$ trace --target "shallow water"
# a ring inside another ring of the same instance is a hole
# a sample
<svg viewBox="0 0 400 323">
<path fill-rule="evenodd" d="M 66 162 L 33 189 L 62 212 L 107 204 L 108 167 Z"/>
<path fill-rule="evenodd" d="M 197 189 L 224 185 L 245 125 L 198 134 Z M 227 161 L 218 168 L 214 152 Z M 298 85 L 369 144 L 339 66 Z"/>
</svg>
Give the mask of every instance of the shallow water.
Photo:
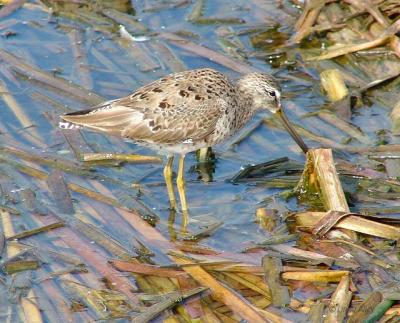
<svg viewBox="0 0 400 323">
<path fill-rule="evenodd" d="M 11 27 L 18 35 L 1 40 L 3 49 L 25 58 L 29 62 L 46 71 L 60 70 L 60 76 L 84 86 L 76 66 L 89 70 L 93 91 L 110 100 L 130 93 L 141 85 L 171 72 L 168 68 L 160 68 L 144 73 L 137 70 L 135 61 L 111 39 L 118 36 L 107 37 L 82 24 L 78 25 L 83 41 L 82 46 L 88 57 L 87 66 L 73 59 L 70 37 L 58 24 L 76 24 L 63 18 L 51 18 L 38 7 L 20 10 L 12 16 L 20 21 Z M 279 131 L 270 130 L 264 126 L 259 126 L 251 136 L 243 141 L 227 159 L 221 155 L 229 144 L 216 148 L 217 160 L 213 182 L 205 184 L 198 180 L 198 173 L 189 170 L 196 165 L 195 154 L 190 154 L 186 160 L 187 193 L 193 220 L 202 215 L 210 215 L 219 221 L 223 221 L 224 225 L 206 240 L 207 244 L 217 247 L 231 248 L 236 251 L 240 244 L 257 238 L 258 226 L 253 222 L 256 206 L 267 196 L 273 194 L 274 190 L 256 188 L 242 184 L 233 185 L 225 181 L 234 175 L 244 164 L 254 164 L 285 156 L 303 161 L 303 155 L 293 144 L 288 135 Z M 97 167 L 95 173 L 106 174 L 127 183 L 140 181 L 143 186 L 150 185 L 141 198 L 146 205 L 152 209 L 165 221 L 168 215 L 168 201 L 163 182 L 161 166 L 155 165 L 126 165 L 117 169 Z M 55 110 L 41 102 L 30 101 L 30 94 L 38 88 L 20 80 L 17 85 L 7 81 L 7 86 L 26 113 L 28 118 L 34 122 L 35 129 L 44 140 L 45 150 L 74 159 L 73 155 L 67 152 L 68 146 L 55 142 L 58 131 L 46 120 L 44 113 Z M 184 16 L 191 10 L 190 6 L 153 13 L 143 12 L 140 6 L 134 6 L 142 23 L 156 32 L 174 31 L 182 29 L 191 31 L 199 35 L 200 43 L 218 50 L 213 35 L 216 25 L 199 26 L 174 18 Z M 96 151 L 153 154 L 155 153 L 137 146 L 133 143 L 122 144 L 117 148 L 102 135 L 82 131 L 90 146 L 95 146 Z M 187 68 L 212 67 L 227 73 L 233 77 L 238 74 L 211 62 L 207 58 L 188 57 L 186 53 L 171 46 Z M 262 23 L 251 18 L 252 6 L 242 8 L 238 5 L 230 5 L 234 10 L 226 12 L 253 22 L 249 25 Z M 99 51 L 120 68 L 116 71 L 108 69 L 106 73 L 97 70 L 104 69 L 92 54 L 94 50 Z M 9 128 L 18 131 L 21 127 L 12 112 L 6 106 L 2 108 L 2 120 Z M 56 98 L 57 102 L 73 110 L 83 108 L 87 105 Z M 261 61 L 252 59 L 252 63 L 262 72 L 272 72 L 270 66 Z M 229 5 L 222 3 L 206 9 L 218 16 L 218 11 Z M 123 73 L 132 83 L 122 82 L 113 73 Z M 237 245 L 221 242 L 234 235 Z M 253 125 L 266 114 L 255 116 Z M 144 178 L 143 174 L 155 168 L 159 168 Z M 158 41 L 156 36 L 144 44 Z M 247 25 L 239 25 L 237 29 L 242 29 Z M 110 89 L 103 85 L 106 81 Z M 126 193 L 134 194 L 133 190 Z M 238 237 L 235 232 L 241 233 Z"/>
<path fill-rule="evenodd" d="M 342 143 L 348 136 L 336 128 L 315 117 L 302 118 L 306 113 L 315 111 L 327 102 L 319 87 L 310 75 L 319 73 L 311 66 L 309 74 L 304 73 L 303 68 L 291 58 L 279 62 L 258 57 L 285 39 L 296 17 L 284 14 L 274 6 L 274 1 L 207 1 L 204 16 L 241 18 L 246 22 L 242 24 L 193 24 L 186 19 L 194 6 L 188 2 L 177 8 L 148 11 L 150 7 L 160 5 L 160 1 L 137 1 L 133 3 L 136 13 L 135 18 L 153 32 L 135 35 L 142 41 L 136 43 L 156 68 L 146 71 L 127 41 L 122 41 L 115 29 L 99 24 L 93 24 L 50 14 L 49 9 L 39 4 L 29 3 L 0 22 L 0 48 L 16 55 L 24 62 L 77 84 L 107 99 L 117 98 L 128 94 L 142 85 L 174 71 L 162 55 L 152 45 L 159 43 L 167 46 L 179 62 L 178 66 L 187 69 L 210 67 L 226 73 L 233 78 L 239 76 L 237 72 L 165 41 L 157 33 L 185 31 L 196 35 L 189 40 L 230 56 L 223 52 L 217 31 L 228 27 L 236 33 L 254 27 L 262 31 L 274 29 L 279 41 L 265 39 L 266 46 L 253 47 L 248 33 L 236 37 L 244 47 L 238 51 L 249 58 L 242 60 L 262 72 L 273 73 L 281 79 L 285 95 L 283 103 L 291 120 L 320 135 Z M 187 155 L 185 171 L 187 197 L 190 210 L 189 232 L 195 234 L 206 225 L 221 222 L 220 226 L 207 237 L 201 239 L 202 244 L 224 251 L 239 251 L 254 243 L 264 240 L 267 234 L 257 222 L 255 214 L 258 208 L 277 209 L 279 215 L 307 207 L 297 204 L 295 197 L 286 201 L 278 195 L 284 190 L 255 182 L 232 184 L 229 180 L 246 165 L 256 164 L 286 156 L 302 164 L 305 157 L 287 133 L 261 125 L 237 145 L 232 145 L 241 134 L 214 148 L 216 160 L 211 182 L 206 183 L 199 179 L 199 164 L 194 153 Z M 2 91 L 8 91 L 22 111 L 10 109 L 10 101 L 0 100 L 1 147 L 12 145 L 39 156 L 51 156 L 73 162 L 78 161 L 66 139 L 56 125 L 58 116 L 64 112 L 84 108 L 87 104 L 14 73 L 9 64 L 2 62 L 0 66 L 0 79 L 4 84 Z M 118 200 L 122 206 L 145 209 L 159 217 L 156 227 L 167 240 L 180 239 L 181 213 L 177 213 L 173 224 L 169 221 L 168 198 L 163 180 L 161 164 L 126 164 L 119 166 L 91 165 L 91 177 L 68 171 L 63 172 L 66 182 L 72 182 Z M 30 213 L 18 191 L 32 189 L 39 204 L 56 214 L 60 211 L 45 183 L 20 172 L 13 166 L 4 162 L 0 166 L 1 204 L 19 210 L 22 216 L 10 216 L 15 232 L 37 226 L 39 222 L 30 219 Z M 102 203 L 70 190 L 75 211 L 81 218 L 101 229 L 131 251 L 133 240 L 139 236 L 126 222 L 113 220 L 115 213 Z M 375 143 L 380 137 L 376 135 L 380 130 L 390 128 L 387 110 L 376 104 L 365 104 L 354 112 L 352 120 Z M 95 152 L 112 152 L 151 155 L 155 153 L 145 148 L 92 132 L 80 131 L 89 149 Z M 63 250 L 67 246 L 58 242 L 57 233 L 24 239 L 24 243 L 35 243 L 37 238 L 43 244 Z M 52 171 L 52 166 L 6 154 L 5 159 L 19 162 L 47 172 Z M 55 261 L 32 273 L 36 278 L 60 267 Z M 365 163 L 366 157 L 337 153 L 351 161 Z M 268 115 L 260 112 L 242 133 L 251 128 Z M 57 103 L 59 107 L 33 95 L 37 92 L 45 94 Z M 4 315 L 10 307 L 4 292 L 0 314 Z M 154 250 L 158 254 L 153 260 L 165 265 L 170 261 Z M 388 133 L 386 138 L 391 144 L 399 141 Z M 307 141 L 310 146 L 320 146 L 319 142 Z M 84 321 L 86 316 L 82 315 L 73 319 Z M 293 14 L 298 13 L 296 8 L 288 7 Z M 21 318 L 13 316 L 11 321 L 16 322 Z M 8 30 L 16 33 L 6 37 Z M 13 189 L 5 194 L 5 187 Z M 138 184 L 133 188 L 129 187 L 132 183 Z M 106 32 L 95 31 L 104 28 Z M 350 145 L 360 145 L 353 141 Z"/>
</svg>

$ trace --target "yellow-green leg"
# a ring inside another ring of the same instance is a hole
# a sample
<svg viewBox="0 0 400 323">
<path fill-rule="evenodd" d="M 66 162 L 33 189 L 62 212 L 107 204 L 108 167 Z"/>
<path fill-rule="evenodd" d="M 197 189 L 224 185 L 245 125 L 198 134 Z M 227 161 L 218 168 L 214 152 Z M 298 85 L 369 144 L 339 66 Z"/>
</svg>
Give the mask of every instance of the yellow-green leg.
<svg viewBox="0 0 400 323">
<path fill-rule="evenodd" d="M 168 158 L 167 163 L 164 169 L 164 175 L 168 193 L 170 203 L 170 207 L 172 210 L 176 210 L 176 202 L 172 178 L 172 166 L 174 158 L 173 156 L 169 157 Z"/>
<path fill-rule="evenodd" d="M 203 148 L 199 149 L 198 159 L 200 163 L 206 163 L 208 159 L 209 150 L 208 146 L 207 148 Z"/>
<path fill-rule="evenodd" d="M 182 211 L 187 211 L 188 209 L 186 199 L 185 189 L 184 172 L 184 163 L 185 155 L 181 155 L 179 162 L 177 180 L 177 186 L 180 198 Z"/>
<path fill-rule="evenodd" d="M 181 155 L 179 162 L 177 180 L 177 186 L 180 198 L 182 211 L 182 231 L 186 233 L 186 229 L 188 221 L 188 208 L 186 198 L 185 188 L 184 173 L 184 163 L 185 155 Z"/>
<path fill-rule="evenodd" d="M 175 229 L 175 222 L 176 210 L 171 209 L 170 212 L 168 219 L 168 229 L 169 233 L 170 241 L 176 241 L 178 236 L 177 232 Z"/>
</svg>

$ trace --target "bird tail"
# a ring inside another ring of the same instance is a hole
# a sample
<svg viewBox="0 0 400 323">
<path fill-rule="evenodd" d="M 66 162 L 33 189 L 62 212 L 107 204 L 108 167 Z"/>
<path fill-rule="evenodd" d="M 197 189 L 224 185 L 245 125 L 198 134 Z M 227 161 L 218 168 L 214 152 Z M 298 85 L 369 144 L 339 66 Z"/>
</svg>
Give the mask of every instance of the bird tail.
<svg viewBox="0 0 400 323">
<path fill-rule="evenodd" d="M 61 116 L 62 121 L 59 122 L 59 127 L 63 129 L 76 129 L 85 128 L 116 135 L 120 134 L 123 128 L 129 124 L 129 120 L 125 116 L 132 114 L 132 110 L 123 107 L 115 106 L 111 104 L 114 101 L 110 101 L 89 109 L 69 113 Z"/>
<path fill-rule="evenodd" d="M 82 127 L 82 126 L 75 124 L 71 122 L 65 121 L 61 115 L 62 120 L 60 120 L 58 126 L 62 129 L 74 130 L 81 129 Z"/>
<path fill-rule="evenodd" d="M 89 109 L 85 110 L 82 110 L 69 113 L 60 116 L 61 120 L 59 122 L 59 128 L 64 129 L 71 129 L 71 130 L 84 128 L 85 124 L 85 119 L 88 119 L 88 117 L 94 109 Z"/>
</svg>

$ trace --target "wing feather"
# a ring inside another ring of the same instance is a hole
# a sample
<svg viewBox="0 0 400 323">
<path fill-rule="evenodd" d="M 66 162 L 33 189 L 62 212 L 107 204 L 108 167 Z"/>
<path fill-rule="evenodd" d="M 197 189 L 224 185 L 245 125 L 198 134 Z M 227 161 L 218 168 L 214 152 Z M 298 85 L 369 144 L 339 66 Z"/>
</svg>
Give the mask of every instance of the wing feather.
<svg viewBox="0 0 400 323">
<path fill-rule="evenodd" d="M 126 97 L 104 103 L 91 109 L 72 113 L 61 117 L 66 121 L 92 129 L 128 138 L 156 143 L 171 143 L 182 142 L 186 140 L 202 140 L 213 131 L 220 117 L 227 105 L 228 91 L 232 91 L 233 87 L 223 74 L 210 69 L 200 69 L 170 75 L 143 87 Z M 224 91 L 215 91 L 215 81 L 219 84 L 223 83 Z"/>
</svg>

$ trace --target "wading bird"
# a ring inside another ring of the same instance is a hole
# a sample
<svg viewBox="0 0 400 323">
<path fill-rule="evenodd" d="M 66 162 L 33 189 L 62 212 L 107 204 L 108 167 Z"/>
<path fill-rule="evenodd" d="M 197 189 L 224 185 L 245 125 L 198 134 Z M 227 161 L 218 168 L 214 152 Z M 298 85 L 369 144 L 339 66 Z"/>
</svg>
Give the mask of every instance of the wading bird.
<svg viewBox="0 0 400 323">
<path fill-rule="evenodd" d="M 172 167 L 174 155 L 180 155 L 177 179 L 177 186 L 180 198 L 182 211 L 187 213 L 188 207 L 186 200 L 184 177 L 184 158 L 187 153 L 202 148 L 210 147 L 227 139 L 239 131 L 253 116 L 258 110 L 265 109 L 280 116 L 285 128 L 304 152 L 309 149 L 291 125 L 282 110 L 281 103 L 281 88 L 277 80 L 268 74 L 260 73 L 251 73 L 243 76 L 235 82 L 230 81 L 225 75 L 212 69 L 204 68 L 171 74 L 140 88 L 128 96 L 103 103 L 89 109 L 66 114 L 61 116 L 60 127 L 70 129 L 77 127 L 82 127 L 133 140 L 138 144 L 145 145 L 168 157 L 164 172 L 171 209 L 176 209 L 176 202 L 172 180 Z"/>
</svg>

